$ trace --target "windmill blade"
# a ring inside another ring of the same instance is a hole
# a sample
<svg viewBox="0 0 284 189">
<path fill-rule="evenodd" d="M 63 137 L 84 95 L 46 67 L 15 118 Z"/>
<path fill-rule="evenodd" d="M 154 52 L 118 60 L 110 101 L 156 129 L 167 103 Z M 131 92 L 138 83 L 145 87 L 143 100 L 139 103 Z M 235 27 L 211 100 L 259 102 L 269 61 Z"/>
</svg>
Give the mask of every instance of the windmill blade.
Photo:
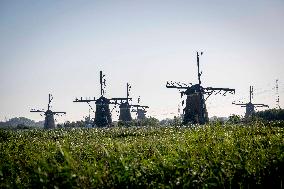
<svg viewBox="0 0 284 189">
<path fill-rule="evenodd" d="M 234 105 L 239 105 L 243 107 L 246 107 L 247 104 L 239 104 L 235 103 Z"/>
<path fill-rule="evenodd" d="M 227 91 L 225 91 L 222 95 L 222 96 L 226 96 Z"/>
<path fill-rule="evenodd" d="M 66 112 L 51 112 L 54 114 L 66 114 Z"/>
<path fill-rule="evenodd" d="M 46 111 L 38 110 L 32 110 L 29 112 L 40 112 L 44 113 Z"/>
<path fill-rule="evenodd" d="M 94 110 L 88 101 L 87 103 L 92 111 L 94 114 L 95 112 Z"/>
<path fill-rule="evenodd" d="M 252 104 L 256 107 L 265 107 L 269 108 L 269 106 L 264 104 Z"/>
</svg>

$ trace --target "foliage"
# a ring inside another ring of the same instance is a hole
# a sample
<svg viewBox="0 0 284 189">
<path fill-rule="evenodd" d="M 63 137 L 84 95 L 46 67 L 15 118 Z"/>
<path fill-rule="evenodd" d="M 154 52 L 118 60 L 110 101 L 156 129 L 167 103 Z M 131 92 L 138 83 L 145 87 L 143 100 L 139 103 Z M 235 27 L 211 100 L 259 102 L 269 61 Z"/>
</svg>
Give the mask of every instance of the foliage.
<svg viewBox="0 0 284 189">
<path fill-rule="evenodd" d="M 241 123 L 241 116 L 234 114 L 232 115 L 230 115 L 229 118 L 228 123 L 236 124 Z"/>
<path fill-rule="evenodd" d="M 43 127 L 43 121 L 37 122 L 34 121 L 24 117 L 14 117 L 16 118 L 12 118 L 7 121 L 3 122 L 0 122 L 0 128 L 15 128 L 19 126 L 22 127 Z"/>
<path fill-rule="evenodd" d="M 182 117 L 173 116 L 175 117 L 172 119 L 167 118 L 163 120 L 162 119 L 159 123 L 161 124 L 159 125 L 166 126 L 178 126 L 182 125 Z"/>
<path fill-rule="evenodd" d="M 146 118 L 142 120 L 139 120 L 135 119 L 131 121 L 126 122 L 120 121 L 119 120 L 117 125 L 120 127 L 131 127 L 136 126 L 140 127 L 148 125 L 146 126 L 158 126 L 159 124 L 159 120 L 153 117 L 148 117 L 150 118 Z"/>
<path fill-rule="evenodd" d="M 32 127 L 27 126 L 23 124 L 18 124 L 16 128 L 17 129 L 32 129 Z"/>
<path fill-rule="evenodd" d="M 118 127 L 98 129 L 75 128 L 50 130 L 0 130 L 0 188 L 188 188 L 192 187 L 197 188 L 280 188 L 284 177 L 284 131 L 283 127 L 264 126 L 261 122 L 248 125 L 227 125 L 219 126 L 213 125 L 182 127 Z"/>
<path fill-rule="evenodd" d="M 261 118 L 268 121 L 283 120 L 284 122 L 284 110 L 282 109 L 268 109 L 270 110 L 261 111 L 254 113 L 254 116 L 260 118 Z"/>
<path fill-rule="evenodd" d="M 140 125 L 143 126 L 158 126 L 159 124 L 159 120 L 153 117 L 151 117 L 141 120 Z"/>
<path fill-rule="evenodd" d="M 214 116 L 210 121 L 211 124 L 216 125 L 223 125 L 225 122 L 225 120 L 221 117 Z"/>
<path fill-rule="evenodd" d="M 85 123 L 86 124 L 82 119 L 81 121 L 78 121 L 74 122 L 76 121 L 69 122 L 71 121 L 66 121 L 66 122 L 62 124 L 58 124 L 57 127 L 62 128 L 70 128 L 81 127 L 85 127 Z"/>
</svg>

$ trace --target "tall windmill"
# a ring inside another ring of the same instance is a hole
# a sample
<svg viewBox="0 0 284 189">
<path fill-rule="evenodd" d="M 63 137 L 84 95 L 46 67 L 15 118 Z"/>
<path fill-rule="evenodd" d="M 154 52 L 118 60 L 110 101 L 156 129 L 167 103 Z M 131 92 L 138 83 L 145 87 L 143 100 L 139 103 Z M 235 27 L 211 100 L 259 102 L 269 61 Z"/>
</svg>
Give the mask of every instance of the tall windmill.
<svg viewBox="0 0 284 189">
<path fill-rule="evenodd" d="M 250 93 L 249 97 L 250 101 L 247 103 L 237 103 L 233 102 L 232 104 L 242 106 L 240 107 L 245 107 L 246 109 L 245 117 L 247 118 L 251 116 L 253 116 L 251 115 L 255 112 L 255 108 L 258 107 L 269 107 L 268 105 L 262 104 L 254 104 L 252 103 L 253 95 L 253 86 L 250 86 L 250 90 L 249 94 Z"/>
<path fill-rule="evenodd" d="M 183 124 L 193 123 L 194 124 L 204 124 L 209 121 L 208 114 L 205 102 L 212 94 L 216 94 L 223 93 L 222 95 L 225 96 L 228 91 L 231 95 L 235 93 L 235 89 L 226 88 L 222 88 L 204 87 L 201 84 L 201 78 L 202 72 L 200 72 L 199 60 L 201 55 L 203 54 L 203 52 L 199 53 L 198 51 L 197 53 L 197 57 L 198 79 L 198 84 L 194 84 L 194 86 L 192 83 L 188 84 L 177 82 L 167 82 L 166 87 L 169 88 L 176 88 L 183 91 L 180 92 L 181 96 L 186 95 L 186 104 L 184 109 L 183 110 Z M 203 96 L 207 95 L 207 97 L 206 98 Z"/>
<path fill-rule="evenodd" d="M 119 105 L 126 102 L 132 98 L 111 98 L 109 99 L 104 96 L 105 94 L 105 90 L 106 82 L 105 75 L 100 70 L 100 91 L 101 95 L 97 100 L 95 97 L 87 99 L 83 99 L 82 96 L 80 99 L 76 98 L 73 102 L 84 102 L 88 103 L 89 107 L 92 109 L 95 114 L 94 124 L 93 125 L 97 127 L 104 127 L 111 126 L 112 122 L 111 112 L 109 106 L 111 104 L 115 105 Z M 94 112 L 94 110 L 90 104 L 90 102 L 95 102 L 96 106 L 96 110 Z"/>
<path fill-rule="evenodd" d="M 47 129 L 52 129 L 56 128 L 55 122 L 54 119 L 54 115 L 66 114 L 66 112 L 55 112 L 51 110 L 51 103 L 53 99 L 53 96 L 50 94 L 49 93 L 48 107 L 46 111 L 44 110 L 37 110 L 33 109 L 29 112 L 35 112 L 44 113 L 45 117 L 44 128 Z"/>
</svg>

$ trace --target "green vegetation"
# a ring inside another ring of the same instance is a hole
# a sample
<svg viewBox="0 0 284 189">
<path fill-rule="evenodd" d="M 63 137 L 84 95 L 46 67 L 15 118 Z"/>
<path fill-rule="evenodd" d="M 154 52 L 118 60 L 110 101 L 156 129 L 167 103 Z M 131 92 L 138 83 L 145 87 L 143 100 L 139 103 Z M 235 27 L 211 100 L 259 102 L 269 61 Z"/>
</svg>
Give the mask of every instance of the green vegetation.
<svg viewBox="0 0 284 189">
<path fill-rule="evenodd" d="M 23 117 L 16 117 L 5 121 L 4 122 L 0 121 L 0 128 L 11 129 L 27 129 L 38 128 L 42 128 L 44 123 L 43 121 L 36 122 L 30 119 Z"/>
<path fill-rule="evenodd" d="M 264 125 L 259 122 L 248 125 L 212 125 L 192 127 L 131 127 L 127 128 L 119 127 L 100 129 L 91 129 L 77 128 L 50 130 L 0 130 L 0 188 L 109 188 L 187 188 L 191 187 L 200 188 L 283 188 L 284 180 L 284 128 L 274 124 Z"/>
<path fill-rule="evenodd" d="M 118 121 L 117 126 L 122 127 L 126 127 L 141 126 L 139 127 L 144 126 L 158 126 L 159 124 L 159 120 L 153 117 L 148 117 L 150 118 L 146 118 L 142 120 L 133 119 L 132 121 L 125 122 L 121 121 Z"/>
<path fill-rule="evenodd" d="M 260 118 L 264 120 L 271 121 L 280 120 L 284 120 L 284 110 L 282 109 L 268 109 L 270 110 L 259 111 L 255 113 L 254 114 L 255 117 Z"/>
</svg>

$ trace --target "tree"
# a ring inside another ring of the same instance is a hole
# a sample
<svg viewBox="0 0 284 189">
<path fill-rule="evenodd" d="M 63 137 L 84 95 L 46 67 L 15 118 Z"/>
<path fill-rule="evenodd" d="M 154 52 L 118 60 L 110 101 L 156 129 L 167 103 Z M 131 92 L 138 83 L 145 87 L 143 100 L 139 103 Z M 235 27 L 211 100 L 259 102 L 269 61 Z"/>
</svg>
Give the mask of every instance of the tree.
<svg viewBox="0 0 284 189">
<path fill-rule="evenodd" d="M 241 117 L 238 115 L 234 114 L 230 116 L 229 115 L 229 119 L 228 122 L 231 123 L 236 124 L 241 122 Z"/>
<path fill-rule="evenodd" d="M 264 119 L 264 120 L 271 121 L 280 120 L 284 120 L 284 110 L 282 109 L 268 109 L 270 110 L 261 111 L 254 113 L 253 116 Z"/>
</svg>

